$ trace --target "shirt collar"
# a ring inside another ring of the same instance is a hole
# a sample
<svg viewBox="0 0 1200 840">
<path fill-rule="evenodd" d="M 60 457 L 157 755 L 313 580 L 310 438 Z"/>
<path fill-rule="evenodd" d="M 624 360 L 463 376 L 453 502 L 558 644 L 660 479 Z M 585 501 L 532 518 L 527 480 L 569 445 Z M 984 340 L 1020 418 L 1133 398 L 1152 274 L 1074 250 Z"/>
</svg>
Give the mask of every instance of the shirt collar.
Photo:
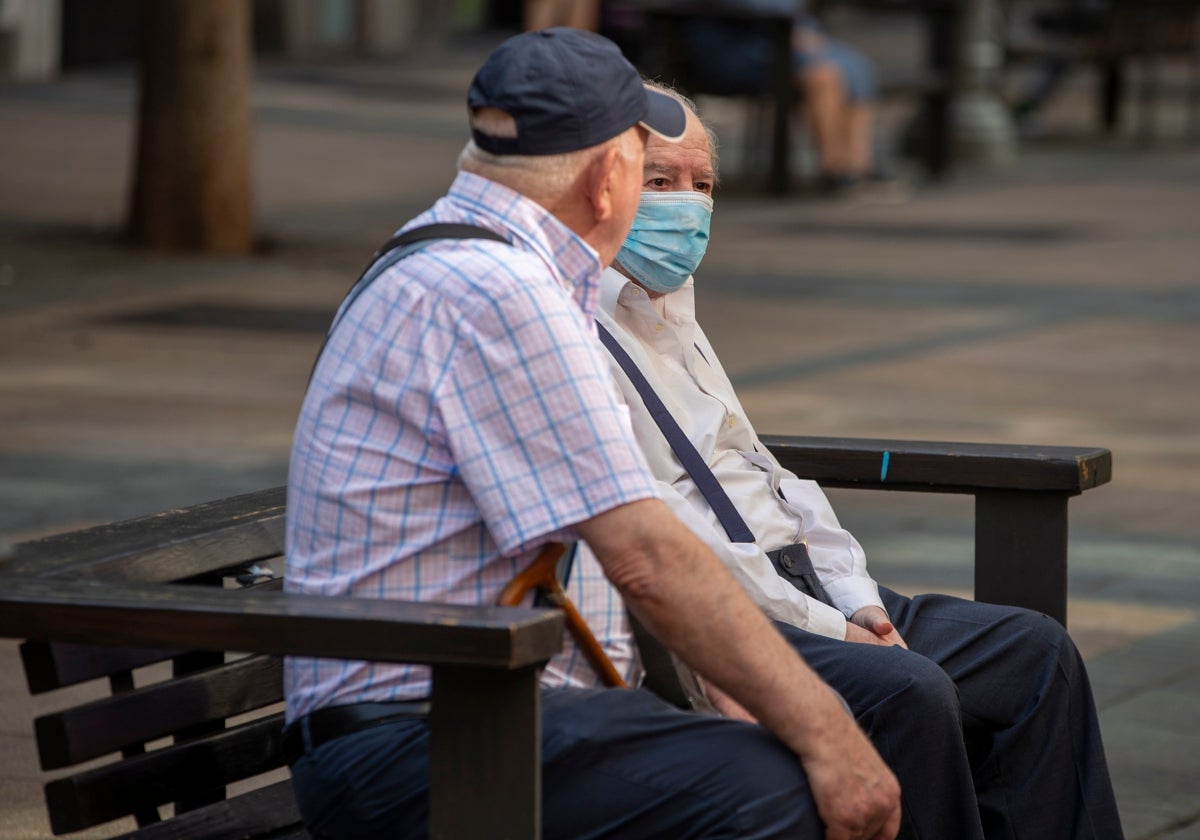
<svg viewBox="0 0 1200 840">
<path fill-rule="evenodd" d="M 615 317 L 618 307 L 635 308 L 648 307 L 656 311 L 658 315 L 665 317 L 668 310 L 674 319 L 690 322 L 695 321 L 694 279 L 690 276 L 679 289 L 655 299 L 651 300 L 648 294 L 631 280 L 611 266 L 602 273 L 600 280 L 600 308 L 609 315 Z"/>
<path fill-rule="evenodd" d="M 539 256 L 563 287 L 568 290 L 584 312 L 590 315 L 596 306 L 598 276 L 602 268 L 598 253 L 585 241 L 540 204 L 503 185 L 472 173 L 460 171 L 448 191 L 447 200 L 464 209 L 471 215 L 484 216 L 484 226 L 510 232 L 518 242 Z"/>
</svg>

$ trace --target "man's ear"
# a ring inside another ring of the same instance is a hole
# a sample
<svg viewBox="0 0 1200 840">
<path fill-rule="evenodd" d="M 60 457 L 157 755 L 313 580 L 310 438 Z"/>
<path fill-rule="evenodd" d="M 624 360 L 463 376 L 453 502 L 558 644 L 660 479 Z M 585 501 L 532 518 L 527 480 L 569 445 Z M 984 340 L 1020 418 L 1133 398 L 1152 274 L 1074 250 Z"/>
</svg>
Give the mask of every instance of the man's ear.
<svg viewBox="0 0 1200 840">
<path fill-rule="evenodd" d="M 617 175 L 620 150 L 610 144 L 601 154 L 597 155 L 587 169 L 585 191 L 592 210 L 594 221 L 598 223 L 608 221 L 614 213 L 614 193 Z"/>
</svg>

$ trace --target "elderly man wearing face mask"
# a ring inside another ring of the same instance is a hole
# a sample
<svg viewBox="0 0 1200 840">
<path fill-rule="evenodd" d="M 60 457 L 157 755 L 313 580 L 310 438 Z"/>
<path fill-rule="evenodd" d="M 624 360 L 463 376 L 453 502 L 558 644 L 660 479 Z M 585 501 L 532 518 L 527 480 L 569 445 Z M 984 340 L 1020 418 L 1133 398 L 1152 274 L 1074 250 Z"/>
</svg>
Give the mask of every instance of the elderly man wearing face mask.
<svg viewBox="0 0 1200 840">
<path fill-rule="evenodd" d="M 609 368 L 630 411 L 636 436 L 655 476 L 660 497 L 720 558 L 797 651 L 845 700 L 902 785 L 902 836 L 929 838 L 1117 838 L 1122 836 L 1085 667 L 1072 641 L 1057 622 L 1034 612 L 935 595 L 906 598 L 877 585 L 866 570 L 864 553 L 854 537 L 842 528 L 819 487 L 784 470 L 757 438 L 712 347 L 695 319 L 692 275 L 707 248 L 716 172 L 712 138 L 690 106 L 688 129 L 677 146 L 651 139 L 646 148 L 643 193 L 632 230 L 601 283 L 598 329 L 612 356 Z M 584 550 L 576 560 L 568 588 L 602 639 L 610 637 L 621 615 L 603 617 L 596 601 L 596 568 Z M 712 692 L 713 703 L 728 716 L 747 716 L 719 692 Z"/>
</svg>

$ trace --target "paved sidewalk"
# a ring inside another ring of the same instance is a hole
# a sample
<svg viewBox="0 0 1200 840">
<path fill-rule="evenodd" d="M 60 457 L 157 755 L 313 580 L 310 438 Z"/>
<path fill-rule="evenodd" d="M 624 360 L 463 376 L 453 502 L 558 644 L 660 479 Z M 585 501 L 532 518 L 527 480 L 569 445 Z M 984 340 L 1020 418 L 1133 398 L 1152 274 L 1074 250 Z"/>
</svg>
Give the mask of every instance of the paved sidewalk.
<svg viewBox="0 0 1200 840">
<path fill-rule="evenodd" d="M 1132 838 L 1200 838 L 1200 660 L 1193 644 L 1200 630 L 1200 429 L 1200 149 L 1173 142 L 1154 149 L 1074 140 L 1029 144 L 1016 165 L 1001 172 L 965 172 L 946 185 L 922 187 L 903 205 L 875 206 L 762 197 L 738 188 L 718 196 L 712 247 L 698 278 L 702 317 L 761 432 L 1106 446 L 1114 452 L 1114 482 L 1072 501 L 1071 629 L 1088 657 L 1127 835 Z M 136 253 L 113 243 L 128 185 L 132 91 L 125 74 L 93 74 L 49 84 L 0 86 L 0 449 L 0 539 L 15 540 L 283 483 L 295 412 L 327 318 L 369 251 L 445 189 L 465 135 L 464 90 L 481 52 L 473 47 L 397 65 L 264 67 L 256 84 L 258 208 L 267 249 L 250 258 L 202 258 Z M 903 590 L 970 591 L 971 502 L 955 497 L 834 492 L 834 505 L 868 550 L 876 578 Z M 15 839 L 48 836 L 29 724 L 32 713 L 12 644 L 3 642 L 0 692 L 0 836 Z M 718 103 L 713 109 L 731 170 L 739 159 L 741 114 Z M 1046 117 L 1069 122 L 1087 107 L 1082 88 Z"/>
</svg>

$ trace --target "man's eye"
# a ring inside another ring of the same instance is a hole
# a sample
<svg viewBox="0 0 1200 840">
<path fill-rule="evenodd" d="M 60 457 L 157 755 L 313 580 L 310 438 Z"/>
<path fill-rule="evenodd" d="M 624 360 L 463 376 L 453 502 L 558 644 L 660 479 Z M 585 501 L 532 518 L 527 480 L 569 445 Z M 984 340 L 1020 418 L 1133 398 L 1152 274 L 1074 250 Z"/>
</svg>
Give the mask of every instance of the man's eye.
<svg viewBox="0 0 1200 840">
<path fill-rule="evenodd" d="M 667 181 L 665 178 L 660 177 L 656 178 L 653 178 L 647 181 L 647 185 L 652 187 L 659 188 L 665 188 L 667 185 Z"/>
<path fill-rule="evenodd" d="M 712 184 L 709 182 L 696 182 L 694 185 L 694 190 L 703 193 L 710 193 L 712 190 Z"/>
</svg>

